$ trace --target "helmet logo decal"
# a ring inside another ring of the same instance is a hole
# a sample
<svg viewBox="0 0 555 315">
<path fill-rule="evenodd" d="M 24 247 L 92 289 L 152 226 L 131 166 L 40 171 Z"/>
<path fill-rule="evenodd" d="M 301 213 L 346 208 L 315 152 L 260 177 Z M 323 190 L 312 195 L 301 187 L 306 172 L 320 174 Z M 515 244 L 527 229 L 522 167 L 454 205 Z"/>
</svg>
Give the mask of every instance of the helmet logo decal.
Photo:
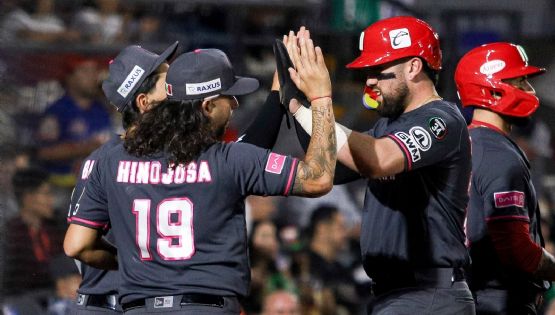
<svg viewBox="0 0 555 315">
<path fill-rule="evenodd" d="M 409 31 L 407 28 L 406 28 L 391 30 L 389 34 L 391 46 L 394 49 L 399 49 L 409 47 L 411 46 L 411 39 Z"/>
<path fill-rule="evenodd" d="M 362 31 L 359 39 L 359 50 L 362 51 L 363 51 L 364 35 L 365 34 L 363 30 L 363 33 Z"/>
<path fill-rule="evenodd" d="M 485 63 L 481 65 L 479 70 L 480 72 L 481 73 L 489 76 L 498 72 L 504 69 L 506 65 L 506 63 L 502 60 L 497 60 L 492 60 Z"/>
<path fill-rule="evenodd" d="M 525 63 L 527 64 L 528 62 L 528 57 L 523 47 L 519 45 L 516 45 L 516 47 L 520 55 L 524 62 Z"/>
</svg>

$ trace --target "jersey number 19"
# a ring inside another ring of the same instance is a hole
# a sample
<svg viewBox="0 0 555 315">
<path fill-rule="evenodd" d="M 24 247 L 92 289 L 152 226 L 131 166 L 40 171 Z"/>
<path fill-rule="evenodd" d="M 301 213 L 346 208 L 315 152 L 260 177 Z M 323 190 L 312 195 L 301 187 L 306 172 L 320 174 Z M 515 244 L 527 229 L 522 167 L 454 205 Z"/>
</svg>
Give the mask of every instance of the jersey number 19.
<svg viewBox="0 0 555 315">
<path fill-rule="evenodd" d="M 160 257 L 164 260 L 183 260 L 191 258 L 195 251 L 193 229 L 193 205 L 189 198 L 172 198 L 163 200 L 156 206 L 156 227 L 158 235 L 156 242 L 156 249 Z M 140 252 L 140 256 L 142 260 L 152 260 L 152 251 L 150 247 L 150 223 L 151 199 L 135 199 L 133 203 L 133 212 L 135 216 L 136 228 L 136 242 Z"/>
</svg>

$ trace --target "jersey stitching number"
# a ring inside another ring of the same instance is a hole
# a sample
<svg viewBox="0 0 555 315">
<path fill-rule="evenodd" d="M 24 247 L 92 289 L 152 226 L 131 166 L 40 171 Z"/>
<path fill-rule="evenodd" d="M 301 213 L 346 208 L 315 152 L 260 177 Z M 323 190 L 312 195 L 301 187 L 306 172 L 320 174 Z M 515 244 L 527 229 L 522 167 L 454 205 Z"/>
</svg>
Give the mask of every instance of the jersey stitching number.
<svg viewBox="0 0 555 315">
<path fill-rule="evenodd" d="M 156 228 L 158 236 L 156 243 L 157 254 L 164 260 L 184 260 L 189 259 L 194 255 L 195 251 L 193 224 L 193 204 L 189 198 L 171 198 L 162 200 L 157 206 L 156 215 Z M 150 245 L 150 219 L 151 199 L 135 199 L 133 203 L 133 212 L 135 216 L 136 230 L 136 243 L 139 250 L 141 260 L 153 260 Z M 177 220 L 172 223 L 172 214 L 177 215 Z M 172 244 L 177 237 L 177 244 Z"/>
</svg>

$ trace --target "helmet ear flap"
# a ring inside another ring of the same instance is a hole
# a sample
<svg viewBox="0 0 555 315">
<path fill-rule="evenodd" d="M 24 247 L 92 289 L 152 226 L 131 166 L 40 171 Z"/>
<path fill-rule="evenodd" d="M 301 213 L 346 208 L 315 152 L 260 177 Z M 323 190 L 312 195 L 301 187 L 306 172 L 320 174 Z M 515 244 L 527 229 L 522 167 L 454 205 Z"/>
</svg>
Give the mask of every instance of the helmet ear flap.
<svg viewBox="0 0 555 315">
<path fill-rule="evenodd" d="M 500 81 L 488 81 L 488 85 L 477 82 L 460 82 L 457 86 L 460 98 L 465 107 L 469 106 L 486 109 L 490 110 L 499 114 L 515 117 L 526 117 L 532 114 L 536 110 L 539 105 L 539 101 L 536 96 L 525 92 L 507 83 Z"/>
</svg>

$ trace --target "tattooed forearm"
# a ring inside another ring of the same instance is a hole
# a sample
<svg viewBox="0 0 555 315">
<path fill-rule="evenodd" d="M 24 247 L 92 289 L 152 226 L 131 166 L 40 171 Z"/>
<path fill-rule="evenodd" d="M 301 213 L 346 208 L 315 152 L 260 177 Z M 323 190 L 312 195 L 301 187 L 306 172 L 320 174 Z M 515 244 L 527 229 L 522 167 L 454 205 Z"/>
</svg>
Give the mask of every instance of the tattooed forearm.
<svg viewBox="0 0 555 315">
<path fill-rule="evenodd" d="M 314 191 L 319 191 L 321 186 L 325 185 L 329 185 L 329 179 L 333 180 L 333 175 L 335 171 L 336 153 L 335 122 L 330 98 L 318 104 L 312 106 L 313 124 L 312 137 L 306 154 L 304 160 L 299 163 L 293 189 L 293 194 L 298 195 L 312 195 Z"/>
</svg>

